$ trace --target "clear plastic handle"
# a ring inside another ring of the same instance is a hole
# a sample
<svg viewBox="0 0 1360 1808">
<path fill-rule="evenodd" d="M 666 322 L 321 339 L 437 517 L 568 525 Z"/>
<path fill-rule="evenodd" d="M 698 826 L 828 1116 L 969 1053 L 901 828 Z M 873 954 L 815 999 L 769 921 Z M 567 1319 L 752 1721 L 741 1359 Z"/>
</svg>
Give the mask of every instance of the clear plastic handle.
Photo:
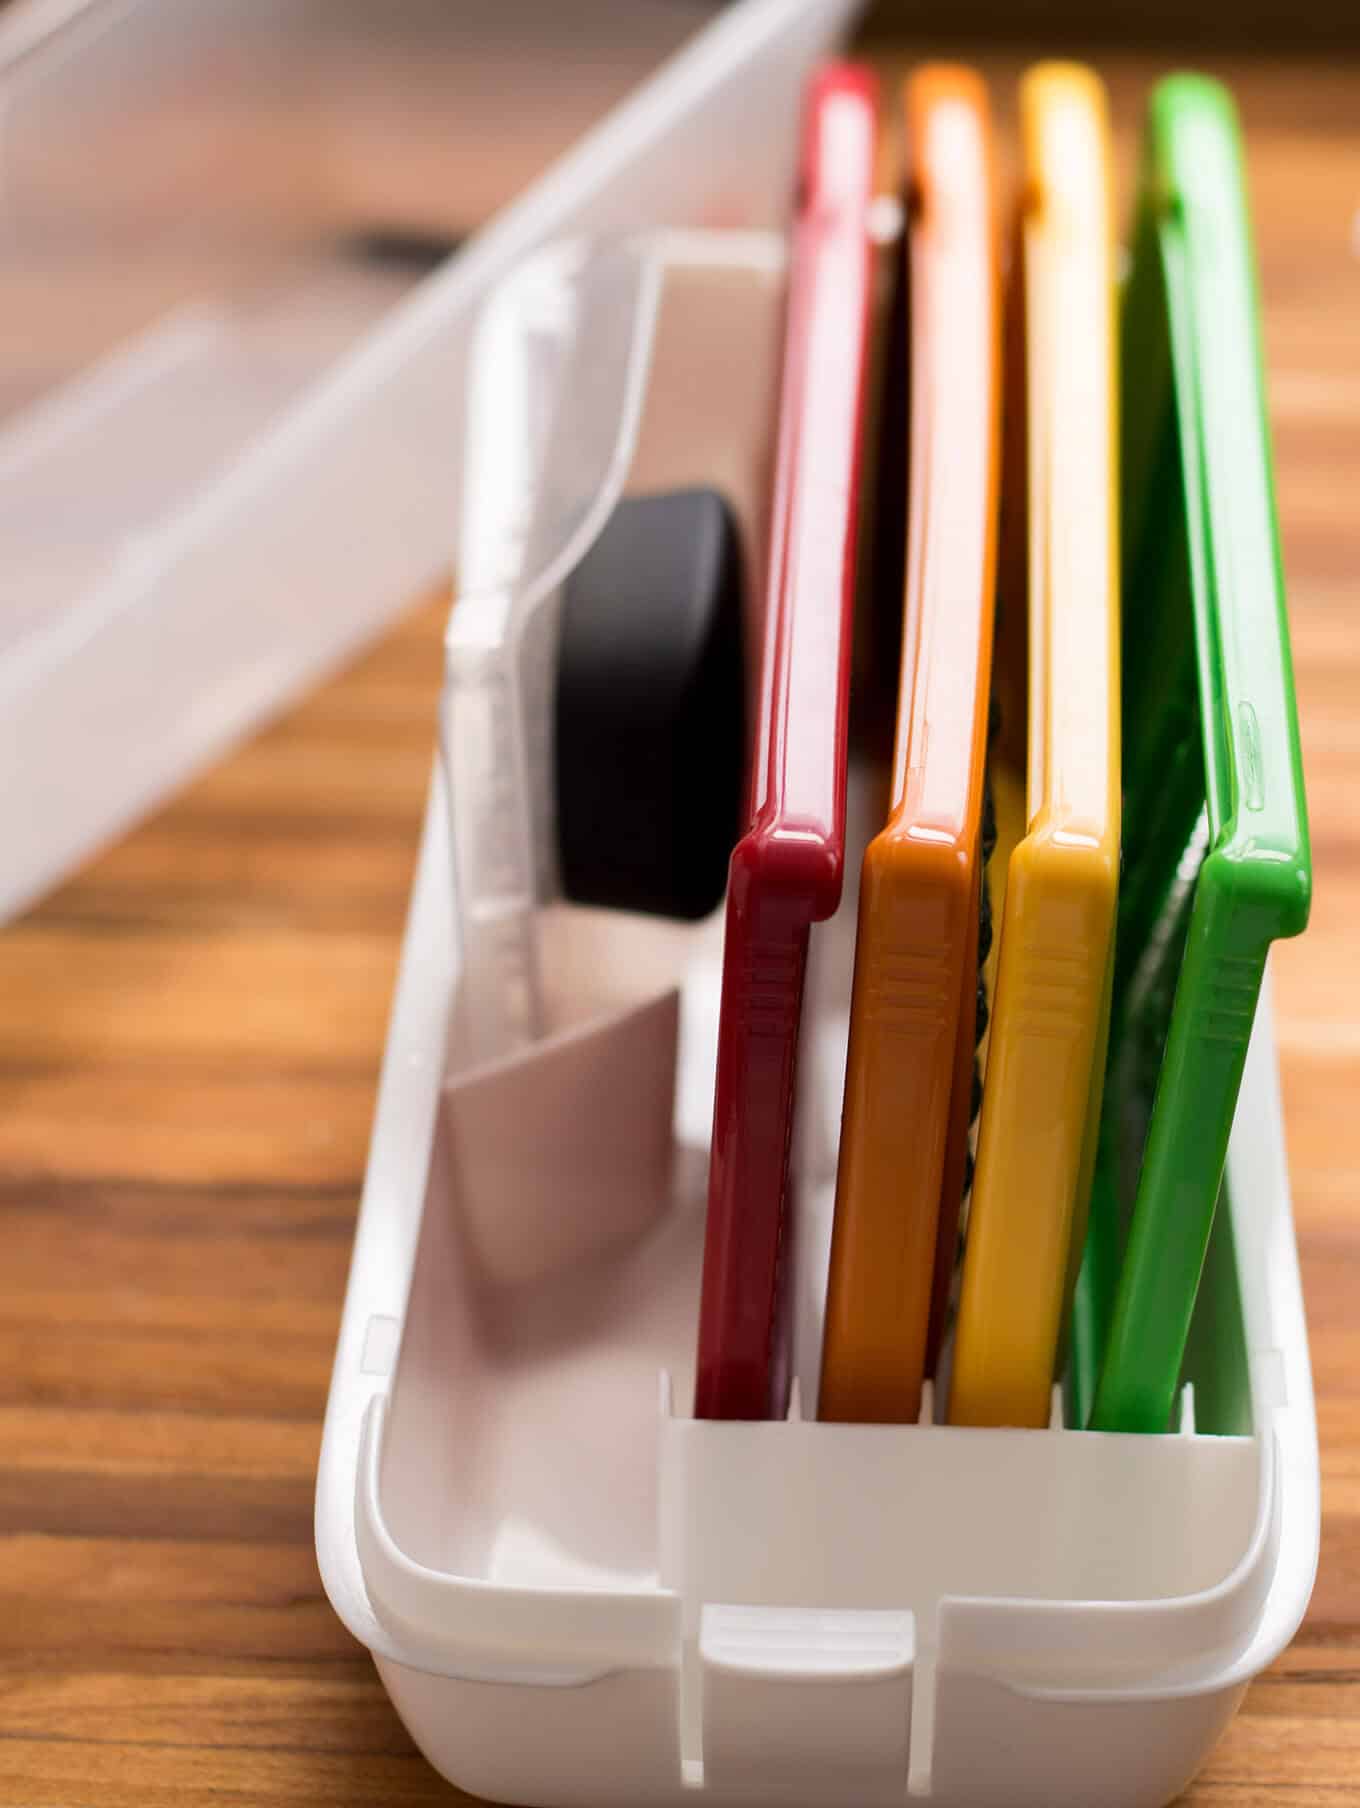
<svg viewBox="0 0 1360 1808">
<path fill-rule="evenodd" d="M 660 278 L 658 258 L 643 239 L 564 243 L 524 264 L 487 303 L 474 342 L 469 385 L 458 595 L 447 636 L 441 738 L 451 816 L 456 914 L 462 941 L 461 1030 L 478 1060 L 495 1059 L 524 1048 L 543 1032 L 543 1017 L 534 932 L 534 909 L 557 890 L 552 708 L 561 584 L 595 539 L 621 495 L 634 452 L 653 345 Z"/>
</svg>

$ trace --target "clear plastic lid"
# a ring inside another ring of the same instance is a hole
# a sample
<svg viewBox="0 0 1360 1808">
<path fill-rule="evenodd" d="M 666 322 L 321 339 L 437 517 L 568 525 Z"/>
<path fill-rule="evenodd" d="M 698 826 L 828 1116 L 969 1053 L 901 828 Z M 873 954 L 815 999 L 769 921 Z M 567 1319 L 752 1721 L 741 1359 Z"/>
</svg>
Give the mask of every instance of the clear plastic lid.
<svg viewBox="0 0 1360 1808">
<path fill-rule="evenodd" d="M 807 67 L 854 13 L 854 0 L 745 0 L 717 11 L 694 0 L 458 0 L 195 0 L 28 0 L 0 25 L 0 297 L 11 355 L 0 362 L 0 655 L 0 916 L 10 914 L 305 682 L 332 666 L 450 568 L 456 553 L 464 355 L 473 311 L 488 286 L 545 238 L 585 227 L 778 223 L 786 209 L 797 93 Z M 627 99 L 630 84 L 660 61 L 664 66 Z"/>
</svg>

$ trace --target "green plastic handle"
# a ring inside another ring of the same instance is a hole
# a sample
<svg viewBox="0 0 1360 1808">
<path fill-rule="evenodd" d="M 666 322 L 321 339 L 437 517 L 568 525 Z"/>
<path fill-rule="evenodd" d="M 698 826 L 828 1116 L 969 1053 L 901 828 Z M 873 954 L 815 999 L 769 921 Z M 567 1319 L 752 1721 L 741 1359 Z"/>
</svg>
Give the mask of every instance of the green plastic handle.
<svg viewBox="0 0 1360 1808">
<path fill-rule="evenodd" d="M 1305 928 L 1311 896 L 1311 862 L 1262 376 L 1257 295 L 1235 108 L 1225 88 L 1201 76 L 1173 75 L 1152 94 L 1123 323 L 1125 587 L 1125 864 L 1114 999 L 1115 1044 L 1088 1247 L 1074 1326 L 1073 1382 L 1076 1414 L 1095 1429 L 1164 1432 L 1171 1417 L 1269 944 Z M 1112 1255 L 1122 1221 L 1118 1147 L 1139 1065 L 1124 1052 L 1165 1035 L 1122 1264 Z M 1168 1023 L 1165 988 L 1136 981 L 1166 955 L 1162 920 L 1174 907 L 1178 872 L 1201 812 L 1207 813 L 1208 849 L 1198 873 Z"/>
</svg>

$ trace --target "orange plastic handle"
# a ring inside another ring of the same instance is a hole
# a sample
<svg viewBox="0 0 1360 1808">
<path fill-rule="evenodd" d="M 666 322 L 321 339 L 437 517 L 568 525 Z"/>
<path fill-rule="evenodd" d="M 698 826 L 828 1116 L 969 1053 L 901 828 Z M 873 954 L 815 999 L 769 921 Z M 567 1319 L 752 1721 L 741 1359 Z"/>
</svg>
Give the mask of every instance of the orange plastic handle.
<svg viewBox="0 0 1360 1808">
<path fill-rule="evenodd" d="M 991 139 L 985 84 L 966 67 L 924 66 L 904 87 L 908 132 L 911 412 L 903 642 L 890 818 L 866 851 L 862 872 L 847 1073 L 818 1410 L 823 1419 L 901 1423 L 918 1416 L 937 1252 L 947 1287 L 966 1157 L 975 1031 L 981 813 L 986 752 L 998 480 L 999 314 Z"/>
</svg>

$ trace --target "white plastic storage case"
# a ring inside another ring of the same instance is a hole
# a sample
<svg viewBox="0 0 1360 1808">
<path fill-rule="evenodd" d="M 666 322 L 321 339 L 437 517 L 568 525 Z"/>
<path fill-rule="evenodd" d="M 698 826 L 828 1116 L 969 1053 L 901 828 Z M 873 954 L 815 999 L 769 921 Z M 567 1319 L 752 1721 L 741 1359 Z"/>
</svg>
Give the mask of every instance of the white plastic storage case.
<svg viewBox="0 0 1360 1808">
<path fill-rule="evenodd" d="M 550 827 L 533 828 L 539 1034 L 517 1052 L 488 1035 L 459 949 L 486 937 L 456 911 L 494 909 L 507 832 L 498 791 L 478 813 L 475 781 L 439 763 L 434 776 L 325 1428 L 315 1522 L 322 1575 L 338 1614 L 367 1646 L 415 1740 L 440 1772 L 490 1799 L 543 1804 L 930 1802 L 945 1808 L 1109 1808 L 1166 1803 L 1196 1771 L 1255 1675 L 1293 1636 L 1311 1591 L 1318 1543 L 1318 1459 L 1267 991 L 1257 1021 L 1174 1436 L 1107 1435 L 1048 1431 L 947 1428 L 864 1427 L 816 1423 L 812 1416 L 847 1021 L 854 899 L 816 936 L 808 980 L 793 1183 L 799 1274 L 794 1405 L 787 1423 L 698 1423 L 690 1415 L 721 949 L 720 921 L 689 928 L 551 903 Z M 473 414 L 466 469 L 513 470 L 513 488 L 478 505 L 514 525 L 519 556 L 494 573 L 507 644 L 531 617 L 551 623 L 560 584 L 622 494 L 707 478 L 734 498 L 755 580 L 782 303 L 782 240 L 757 236 L 664 234 L 605 247 L 557 246 L 505 285 L 487 313 L 476 356 L 504 358 L 518 331 L 533 343 L 489 385 L 504 409 Z M 451 735 L 445 758 L 489 759 L 504 688 Z M 458 823 L 456 886 L 448 809 L 453 788 L 475 817 Z M 524 723 L 520 759 L 542 764 L 548 738 Z M 502 437 L 531 450 L 507 468 Z"/>
</svg>

